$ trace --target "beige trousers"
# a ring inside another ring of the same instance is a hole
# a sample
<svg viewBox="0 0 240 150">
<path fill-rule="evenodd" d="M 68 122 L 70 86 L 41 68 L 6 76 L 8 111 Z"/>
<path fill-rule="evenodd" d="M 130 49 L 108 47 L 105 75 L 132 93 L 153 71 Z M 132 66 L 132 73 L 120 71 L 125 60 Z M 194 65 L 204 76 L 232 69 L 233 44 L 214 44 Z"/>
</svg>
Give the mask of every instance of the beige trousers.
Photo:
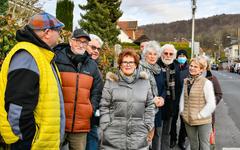
<svg viewBox="0 0 240 150">
<path fill-rule="evenodd" d="M 65 140 L 66 140 L 69 146 L 69 150 L 85 150 L 86 147 L 87 133 L 66 133 L 66 135 L 64 136 L 66 136 Z"/>
</svg>

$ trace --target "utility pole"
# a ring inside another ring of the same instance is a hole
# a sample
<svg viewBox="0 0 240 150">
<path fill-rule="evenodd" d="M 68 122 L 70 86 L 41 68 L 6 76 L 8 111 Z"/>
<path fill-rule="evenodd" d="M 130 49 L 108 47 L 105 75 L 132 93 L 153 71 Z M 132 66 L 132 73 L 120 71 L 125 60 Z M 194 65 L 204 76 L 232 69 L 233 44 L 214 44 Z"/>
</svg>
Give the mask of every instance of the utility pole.
<svg viewBox="0 0 240 150">
<path fill-rule="evenodd" d="M 194 56 L 194 38 L 195 24 L 195 18 L 196 4 L 196 0 L 191 0 L 192 2 L 192 33 L 191 48 L 191 58 L 195 57 Z"/>
<path fill-rule="evenodd" d="M 238 52 L 238 60 L 240 60 L 240 30 L 238 26 L 237 31 L 237 38 Z"/>
</svg>

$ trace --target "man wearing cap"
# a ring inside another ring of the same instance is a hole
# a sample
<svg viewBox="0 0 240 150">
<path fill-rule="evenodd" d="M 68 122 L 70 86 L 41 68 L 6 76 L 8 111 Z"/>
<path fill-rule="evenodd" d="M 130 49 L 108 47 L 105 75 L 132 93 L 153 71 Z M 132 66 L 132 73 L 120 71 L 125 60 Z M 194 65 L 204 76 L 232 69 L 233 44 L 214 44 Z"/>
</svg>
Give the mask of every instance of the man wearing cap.
<svg viewBox="0 0 240 150">
<path fill-rule="evenodd" d="M 179 50 L 177 51 L 176 66 L 176 82 L 175 80 L 176 88 L 176 100 L 174 104 L 174 110 L 176 110 L 173 117 L 171 127 L 170 136 L 170 148 L 171 148 L 175 147 L 177 139 L 177 131 L 176 129 L 179 110 L 179 105 L 180 97 L 182 92 L 183 84 L 184 79 L 188 76 L 189 72 L 189 66 L 187 60 L 188 56 L 187 55 L 187 51 L 185 50 Z M 181 150 L 185 150 L 186 148 L 185 143 L 185 139 L 187 136 L 187 135 L 184 123 L 182 117 L 180 117 L 180 128 L 178 138 L 178 145 Z"/>
<path fill-rule="evenodd" d="M 103 86 L 103 81 L 95 61 L 91 59 L 90 55 L 88 54 L 86 50 L 90 40 L 88 33 L 81 29 L 76 29 L 73 33 L 69 39 L 69 44 L 60 44 L 54 48 L 56 52 L 56 62 L 59 69 L 61 75 L 63 91 L 65 107 L 66 119 L 66 126 L 65 130 L 66 134 L 65 142 L 68 143 L 70 150 L 85 150 L 86 146 L 86 142 L 87 134 L 90 130 L 91 124 L 91 118 L 95 113 L 99 106 L 99 102 L 101 98 L 101 94 Z"/>
<path fill-rule="evenodd" d="M 90 132 L 87 135 L 87 141 L 86 150 L 97 150 L 99 146 L 99 140 L 98 133 L 99 121 L 100 113 L 98 108 L 95 113 L 91 120 L 91 128 Z M 103 42 L 99 36 L 93 34 L 89 34 L 89 36 L 91 40 L 88 45 L 87 50 L 88 53 L 91 57 L 97 64 L 99 61 L 99 53 L 103 44 Z"/>
<path fill-rule="evenodd" d="M 5 142 L 11 146 L 11 150 L 50 149 L 59 149 L 64 136 L 65 123 L 65 119 L 63 98 L 58 71 L 53 60 L 54 54 L 52 49 L 56 44 L 59 37 L 59 33 L 64 24 L 48 13 L 43 12 L 35 15 L 31 18 L 26 26 L 22 29 L 17 31 L 16 36 L 18 43 L 14 46 L 5 59 L 2 65 L 0 76 L 0 132 Z"/>
</svg>

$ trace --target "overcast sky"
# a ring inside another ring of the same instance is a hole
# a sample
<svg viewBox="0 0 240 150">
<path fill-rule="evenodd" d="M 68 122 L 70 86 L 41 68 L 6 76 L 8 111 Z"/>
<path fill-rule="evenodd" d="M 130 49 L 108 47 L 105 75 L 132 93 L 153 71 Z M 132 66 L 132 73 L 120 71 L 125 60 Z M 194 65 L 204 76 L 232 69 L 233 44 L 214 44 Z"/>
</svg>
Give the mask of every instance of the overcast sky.
<svg viewBox="0 0 240 150">
<path fill-rule="evenodd" d="M 191 6 L 192 4 L 191 0 L 122 0 L 121 9 L 123 11 L 123 15 L 120 20 L 138 20 L 138 25 L 142 25 L 156 23 L 167 23 L 180 20 L 187 20 L 191 19 Z M 228 14 L 240 14 L 240 0 L 196 0 L 197 7 L 196 14 L 196 18 L 200 18 L 223 14 L 223 13 Z M 39 0 L 42 5 L 45 11 L 55 15 L 56 4 L 56 0 Z M 80 13 L 82 12 L 78 6 L 78 4 L 86 4 L 86 0 L 73 0 L 75 4 L 74 13 L 74 26 L 78 26 L 77 20 L 81 19 L 80 18 Z"/>
</svg>

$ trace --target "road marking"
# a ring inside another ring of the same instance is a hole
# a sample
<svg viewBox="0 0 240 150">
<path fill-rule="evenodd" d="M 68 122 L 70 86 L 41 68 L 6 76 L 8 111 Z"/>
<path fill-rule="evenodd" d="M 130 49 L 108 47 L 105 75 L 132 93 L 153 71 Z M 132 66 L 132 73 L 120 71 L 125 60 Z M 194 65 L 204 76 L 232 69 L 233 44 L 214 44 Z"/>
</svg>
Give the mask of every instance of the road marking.
<svg viewBox="0 0 240 150">
<path fill-rule="evenodd" d="M 240 150 L 240 148 L 224 148 L 221 150 Z"/>
</svg>

